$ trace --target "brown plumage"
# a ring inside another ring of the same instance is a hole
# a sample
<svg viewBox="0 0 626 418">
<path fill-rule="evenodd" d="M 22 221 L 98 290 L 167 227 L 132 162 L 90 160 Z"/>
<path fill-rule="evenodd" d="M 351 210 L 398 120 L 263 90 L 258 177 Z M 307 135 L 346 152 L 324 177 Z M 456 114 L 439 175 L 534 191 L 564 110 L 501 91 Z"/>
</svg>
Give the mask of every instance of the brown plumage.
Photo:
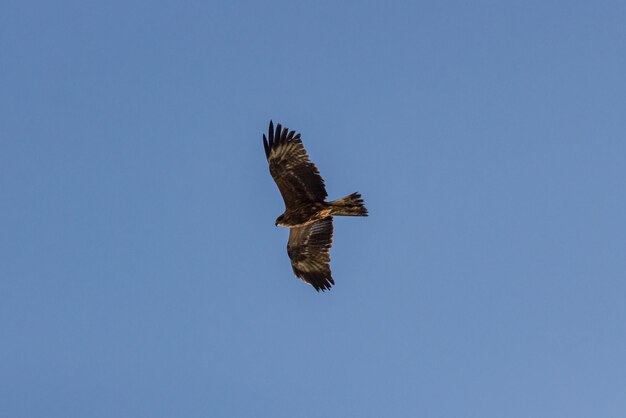
<svg viewBox="0 0 626 418">
<path fill-rule="evenodd" d="M 291 228 L 287 249 L 295 276 L 310 284 L 318 291 L 330 289 L 334 282 L 330 268 L 330 250 L 333 238 L 333 216 L 367 216 L 368 214 L 360 194 L 354 193 L 341 199 L 330 202 L 325 201 L 327 194 L 323 180 L 317 168 L 310 160 L 302 144 L 300 134 L 277 125 L 275 130 L 270 120 L 268 138 L 263 134 L 263 141 L 270 172 L 280 191 L 285 204 L 285 212 L 277 218 L 275 225 Z"/>
</svg>

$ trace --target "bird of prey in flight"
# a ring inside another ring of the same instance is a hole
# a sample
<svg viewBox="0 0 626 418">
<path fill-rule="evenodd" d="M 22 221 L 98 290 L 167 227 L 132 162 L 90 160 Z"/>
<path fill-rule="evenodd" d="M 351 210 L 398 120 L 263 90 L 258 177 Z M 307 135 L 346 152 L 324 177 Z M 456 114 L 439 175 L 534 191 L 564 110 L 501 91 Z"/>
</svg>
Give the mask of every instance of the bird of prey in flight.
<svg viewBox="0 0 626 418">
<path fill-rule="evenodd" d="M 285 211 L 276 220 L 275 225 L 290 228 L 287 250 L 295 275 L 319 291 L 329 290 L 334 283 L 330 268 L 330 250 L 333 238 L 333 216 L 367 216 L 368 212 L 359 193 L 355 193 L 334 201 L 326 202 L 327 194 L 323 180 L 317 168 L 310 160 L 303 146 L 300 134 L 277 125 L 275 129 L 270 120 L 268 138 L 263 134 L 263 141 L 270 172 L 277 185 L 285 203 Z"/>
</svg>

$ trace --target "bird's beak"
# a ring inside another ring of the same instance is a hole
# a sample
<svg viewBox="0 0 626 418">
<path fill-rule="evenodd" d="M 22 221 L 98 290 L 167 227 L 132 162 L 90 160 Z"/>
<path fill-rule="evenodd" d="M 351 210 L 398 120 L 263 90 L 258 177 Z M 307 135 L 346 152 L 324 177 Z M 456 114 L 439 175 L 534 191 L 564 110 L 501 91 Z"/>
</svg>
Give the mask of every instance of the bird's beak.
<svg viewBox="0 0 626 418">
<path fill-rule="evenodd" d="M 278 226 L 277 222 L 275 222 L 275 226 Z"/>
</svg>

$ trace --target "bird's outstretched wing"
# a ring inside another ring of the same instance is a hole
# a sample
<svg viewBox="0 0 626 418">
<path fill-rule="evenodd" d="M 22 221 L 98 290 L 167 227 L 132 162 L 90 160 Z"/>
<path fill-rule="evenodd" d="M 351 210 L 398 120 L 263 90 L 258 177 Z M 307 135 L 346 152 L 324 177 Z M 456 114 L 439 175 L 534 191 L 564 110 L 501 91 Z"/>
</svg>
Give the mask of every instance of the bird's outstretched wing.
<svg viewBox="0 0 626 418">
<path fill-rule="evenodd" d="M 287 209 L 294 209 L 306 203 L 323 201 L 327 196 L 323 180 L 317 168 L 310 160 L 303 146 L 300 134 L 282 127 L 278 123 L 275 130 L 270 120 L 268 139 L 263 135 L 264 148 L 269 165 L 270 172 L 276 183 L 284 200 Z"/>
<path fill-rule="evenodd" d="M 307 225 L 290 228 L 290 234 L 288 242 L 287 249 L 295 275 L 299 278 L 313 286 L 317 291 L 330 289 L 334 282 L 331 274 L 330 265 L 330 249 L 332 245 L 333 235 L 333 224 L 332 217 L 328 217 Z"/>
</svg>

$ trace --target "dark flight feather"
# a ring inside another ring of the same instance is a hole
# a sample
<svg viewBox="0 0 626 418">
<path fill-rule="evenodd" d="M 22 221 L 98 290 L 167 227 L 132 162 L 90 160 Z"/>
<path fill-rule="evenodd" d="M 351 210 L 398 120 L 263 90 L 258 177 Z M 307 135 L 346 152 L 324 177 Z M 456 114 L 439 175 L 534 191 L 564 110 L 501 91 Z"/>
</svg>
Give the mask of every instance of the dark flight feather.
<svg viewBox="0 0 626 418">
<path fill-rule="evenodd" d="M 271 173 L 281 193 L 287 209 L 294 209 L 304 204 L 323 201 L 327 196 L 324 182 L 316 166 L 311 162 L 307 153 L 303 146 L 300 135 L 277 124 L 275 131 L 270 121 L 269 132 L 269 140 L 264 139 L 264 146 Z"/>
<path fill-rule="evenodd" d="M 334 282 L 330 268 L 330 248 L 332 247 L 333 233 L 333 225 L 332 216 L 304 226 L 294 227 L 290 228 L 290 234 L 287 249 L 295 275 L 304 281 L 312 285 L 317 291 L 330 289 Z"/>
</svg>

